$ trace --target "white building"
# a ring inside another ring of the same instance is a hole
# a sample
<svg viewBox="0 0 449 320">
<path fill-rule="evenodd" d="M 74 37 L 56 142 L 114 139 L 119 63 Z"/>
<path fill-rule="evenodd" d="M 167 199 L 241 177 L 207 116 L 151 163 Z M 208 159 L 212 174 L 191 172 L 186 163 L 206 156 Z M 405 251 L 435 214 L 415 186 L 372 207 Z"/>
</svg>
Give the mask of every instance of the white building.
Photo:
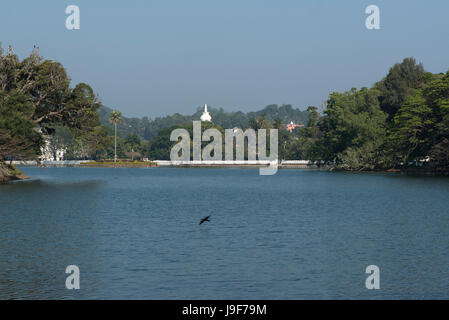
<svg viewBox="0 0 449 320">
<path fill-rule="evenodd" d="M 42 161 L 61 161 L 64 159 L 65 149 L 61 149 L 57 148 L 51 144 L 50 140 L 46 139 L 45 140 L 45 144 L 41 149 L 41 155 L 39 159 Z"/>
<path fill-rule="evenodd" d="M 201 121 L 204 122 L 211 122 L 211 116 L 207 109 L 207 104 L 205 104 L 204 111 L 200 118 Z"/>
</svg>

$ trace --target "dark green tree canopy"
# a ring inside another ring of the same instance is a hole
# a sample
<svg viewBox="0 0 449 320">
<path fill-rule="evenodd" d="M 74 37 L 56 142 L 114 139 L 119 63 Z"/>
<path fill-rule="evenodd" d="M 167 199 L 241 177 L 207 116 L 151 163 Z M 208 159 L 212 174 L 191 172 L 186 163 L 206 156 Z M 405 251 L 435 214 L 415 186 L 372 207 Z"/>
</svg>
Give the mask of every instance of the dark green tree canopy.
<svg viewBox="0 0 449 320">
<path fill-rule="evenodd" d="M 416 91 L 413 95 L 408 98 L 394 118 L 394 125 L 391 131 L 391 143 L 394 147 L 398 157 L 406 161 L 416 158 L 421 158 L 433 154 L 437 162 L 444 163 L 445 156 L 443 150 L 449 154 L 449 149 L 445 149 L 449 138 L 449 71 L 444 75 L 435 75 L 429 78 L 422 88 Z M 447 161 L 445 165 L 449 165 Z"/>
<path fill-rule="evenodd" d="M 389 114 L 389 118 L 392 119 L 405 101 L 407 97 L 411 95 L 414 91 L 420 87 L 425 72 L 422 64 L 417 64 L 415 58 L 406 58 L 400 63 L 394 65 L 389 71 L 386 77 L 375 85 L 375 88 L 379 90 L 379 100 L 381 109 L 385 112 Z"/>
<path fill-rule="evenodd" d="M 28 57 L 20 61 L 17 56 L 9 52 L 5 56 L 0 47 L 0 98 L 2 117 L 0 128 L 3 137 L 7 137 L 13 141 L 21 141 L 21 149 L 10 147 L 11 143 L 2 142 L 1 146 L 3 157 L 7 155 L 11 157 L 35 157 L 39 154 L 40 146 L 39 141 L 42 141 L 42 134 L 54 134 L 54 126 L 64 126 L 72 130 L 75 135 L 86 136 L 99 124 L 98 110 L 100 103 L 93 91 L 87 84 L 77 84 L 74 89 L 70 87 L 70 80 L 65 69 L 60 63 L 49 60 L 45 60 L 34 52 Z M 9 126 L 8 123 L 14 123 L 14 126 Z"/>
</svg>

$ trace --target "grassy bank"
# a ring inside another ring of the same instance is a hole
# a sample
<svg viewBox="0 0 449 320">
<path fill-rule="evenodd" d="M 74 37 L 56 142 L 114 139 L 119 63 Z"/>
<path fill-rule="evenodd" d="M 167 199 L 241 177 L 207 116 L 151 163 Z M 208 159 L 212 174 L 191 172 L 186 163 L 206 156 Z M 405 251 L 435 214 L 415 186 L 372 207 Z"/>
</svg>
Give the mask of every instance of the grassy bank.
<svg viewBox="0 0 449 320">
<path fill-rule="evenodd" d="M 15 180 L 21 180 L 29 178 L 22 172 L 14 166 L 6 163 L 0 162 L 0 183 L 3 183 Z"/>
</svg>

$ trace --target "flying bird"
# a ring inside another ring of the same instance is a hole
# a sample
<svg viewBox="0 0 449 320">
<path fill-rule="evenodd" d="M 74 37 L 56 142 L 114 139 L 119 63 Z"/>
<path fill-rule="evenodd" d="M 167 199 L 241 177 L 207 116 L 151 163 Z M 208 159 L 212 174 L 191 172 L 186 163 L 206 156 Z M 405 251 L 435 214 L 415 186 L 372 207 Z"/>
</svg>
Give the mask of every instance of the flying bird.
<svg viewBox="0 0 449 320">
<path fill-rule="evenodd" d="M 210 222 L 209 217 L 210 219 L 210 215 L 206 217 L 201 220 L 199 224 L 200 225 L 207 221 Z"/>
</svg>

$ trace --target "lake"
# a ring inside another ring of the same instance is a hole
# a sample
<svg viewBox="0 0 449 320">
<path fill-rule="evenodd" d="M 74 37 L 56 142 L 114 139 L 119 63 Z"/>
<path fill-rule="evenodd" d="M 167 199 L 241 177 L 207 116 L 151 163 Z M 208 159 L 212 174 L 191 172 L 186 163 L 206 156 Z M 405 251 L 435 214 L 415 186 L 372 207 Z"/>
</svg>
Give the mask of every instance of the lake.
<svg viewBox="0 0 449 320">
<path fill-rule="evenodd" d="M 0 299 L 317 299 L 364 299 L 449 298 L 449 179 L 395 174 L 360 174 L 306 170 L 279 170 L 275 176 L 259 176 L 257 169 L 115 168 L 56 168 L 42 169 L 27 167 L 21 169 L 33 179 L 0 186 Z M 81 290 L 65 289 L 67 265 L 76 265 L 80 268 Z M 380 269 L 380 290 L 368 290 L 365 286 L 367 265 L 377 265 Z M 212 220 L 199 226 L 199 220 L 210 214 Z"/>
</svg>

